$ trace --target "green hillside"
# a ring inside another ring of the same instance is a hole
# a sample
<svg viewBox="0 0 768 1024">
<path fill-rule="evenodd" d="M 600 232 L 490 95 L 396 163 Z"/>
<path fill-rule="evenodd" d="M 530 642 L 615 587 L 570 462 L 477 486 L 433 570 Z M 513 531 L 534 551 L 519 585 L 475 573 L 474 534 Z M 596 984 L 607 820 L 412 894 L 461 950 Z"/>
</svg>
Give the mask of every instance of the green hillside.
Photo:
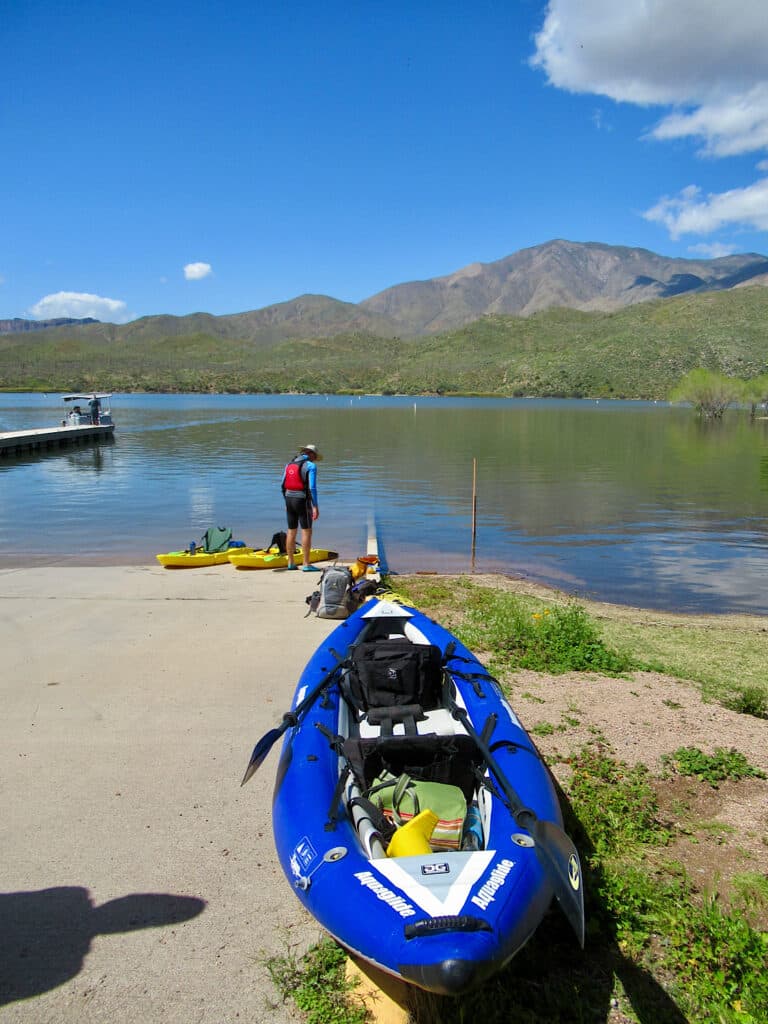
<svg viewBox="0 0 768 1024">
<path fill-rule="evenodd" d="M 130 331 L 68 332 L 64 329 L 0 337 L 0 387 L 4 390 L 62 390 L 95 387 L 117 391 L 334 391 L 663 398 L 686 371 L 699 366 L 745 379 L 768 371 L 768 288 L 752 287 L 720 292 L 709 292 L 635 305 L 612 314 L 549 310 L 524 319 L 506 315 L 489 315 L 457 331 L 409 341 L 378 336 L 365 331 L 352 331 L 327 338 L 293 338 L 266 346 L 244 338 L 215 336 L 205 330 L 205 315 L 200 315 L 195 334 L 148 332 L 140 327 Z"/>
</svg>

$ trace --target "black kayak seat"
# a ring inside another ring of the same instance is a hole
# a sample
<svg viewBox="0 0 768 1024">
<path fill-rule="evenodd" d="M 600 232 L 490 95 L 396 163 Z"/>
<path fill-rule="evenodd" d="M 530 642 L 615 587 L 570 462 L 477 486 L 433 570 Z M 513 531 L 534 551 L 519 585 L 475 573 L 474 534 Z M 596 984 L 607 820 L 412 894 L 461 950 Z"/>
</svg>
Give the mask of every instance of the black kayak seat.
<svg viewBox="0 0 768 1024">
<path fill-rule="evenodd" d="M 359 782 L 362 790 L 366 792 L 376 778 L 385 770 L 396 776 L 405 773 L 415 778 L 450 784 L 460 787 L 468 800 L 472 799 L 476 784 L 475 770 L 483 764 L 483 758 L 472 738 L 467 735 L 443 736 L 434 735 L 424 736 L 409 735 L 366 739 L 358 737 L 345 738 L 342 745 L 343 755 Z"/>
<path fill-rule="evenodd" d="M 442 653 L 437 646 L 429 644 L 415 644 L 403 636 L 361 641 L 351 649 L 349 670 L 345 679 L 344 694 L 348 702 L 361 716 L 373 709 L 401 706 L 418 706 L 426 712 L 442 705 L 443 681 Z"/>
</svg>

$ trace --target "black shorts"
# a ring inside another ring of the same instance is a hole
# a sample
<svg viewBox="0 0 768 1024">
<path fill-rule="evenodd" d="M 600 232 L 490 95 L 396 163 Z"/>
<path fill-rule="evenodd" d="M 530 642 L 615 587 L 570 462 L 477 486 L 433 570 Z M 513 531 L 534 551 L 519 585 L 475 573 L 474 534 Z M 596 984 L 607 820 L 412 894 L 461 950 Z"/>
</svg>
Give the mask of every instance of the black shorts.
<svg viewBox="0 0 768 1024">
<path fill-rule="evenodd" d="M 312 524 L 312 507 L 308 497 L 285 497 L 288 530 L 297 529 L 299 525 L 304 530 L 311 528 Z"/>
</svg>

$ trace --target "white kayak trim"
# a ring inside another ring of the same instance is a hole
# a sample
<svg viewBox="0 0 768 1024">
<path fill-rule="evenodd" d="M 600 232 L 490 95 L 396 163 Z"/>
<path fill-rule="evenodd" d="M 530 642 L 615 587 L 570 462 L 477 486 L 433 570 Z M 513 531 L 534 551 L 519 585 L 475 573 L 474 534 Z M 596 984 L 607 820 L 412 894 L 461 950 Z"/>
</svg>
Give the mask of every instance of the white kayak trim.
<svg viewBox="0 0 768 1024">
<path fill-rule="evenodd" d="M 487 870 L 491 861 L 497 854 L 495 850 L 471 852 L 445 852 L 437 854 L 399 858 L 378 859 L 370 861 L 369 870 L 379 873 L 431 916 L 457 916 L 466 904 L 473 887 Z M 436 873 L 425 873 L 430 869 Z"/>
<path fill-rule="evenodd" d="M 412 613 L 403 606 L 394 602 L 386 600 L 378 600 L 369 610 L 364 613 L 362 617 L 366 619 L 389 617 L 406 618 L 412 617 Z"/>
</svg>

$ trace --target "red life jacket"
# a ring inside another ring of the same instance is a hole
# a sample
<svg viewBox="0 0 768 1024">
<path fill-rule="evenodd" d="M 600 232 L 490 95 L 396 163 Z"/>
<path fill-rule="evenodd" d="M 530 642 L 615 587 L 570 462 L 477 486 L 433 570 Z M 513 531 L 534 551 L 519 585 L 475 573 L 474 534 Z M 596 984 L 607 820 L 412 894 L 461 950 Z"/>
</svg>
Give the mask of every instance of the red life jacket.
<svg viewBox="0 0 768 1024">
<path fill-rule="evenodd" d="M 308 459 L 302 458 L 298 462 L 294 460 L 286 466 L 285 471 L 284 484 L 285 490 L 307 492 L 309 483 L 301 471 L 302 466 Z"/>
</svg>

